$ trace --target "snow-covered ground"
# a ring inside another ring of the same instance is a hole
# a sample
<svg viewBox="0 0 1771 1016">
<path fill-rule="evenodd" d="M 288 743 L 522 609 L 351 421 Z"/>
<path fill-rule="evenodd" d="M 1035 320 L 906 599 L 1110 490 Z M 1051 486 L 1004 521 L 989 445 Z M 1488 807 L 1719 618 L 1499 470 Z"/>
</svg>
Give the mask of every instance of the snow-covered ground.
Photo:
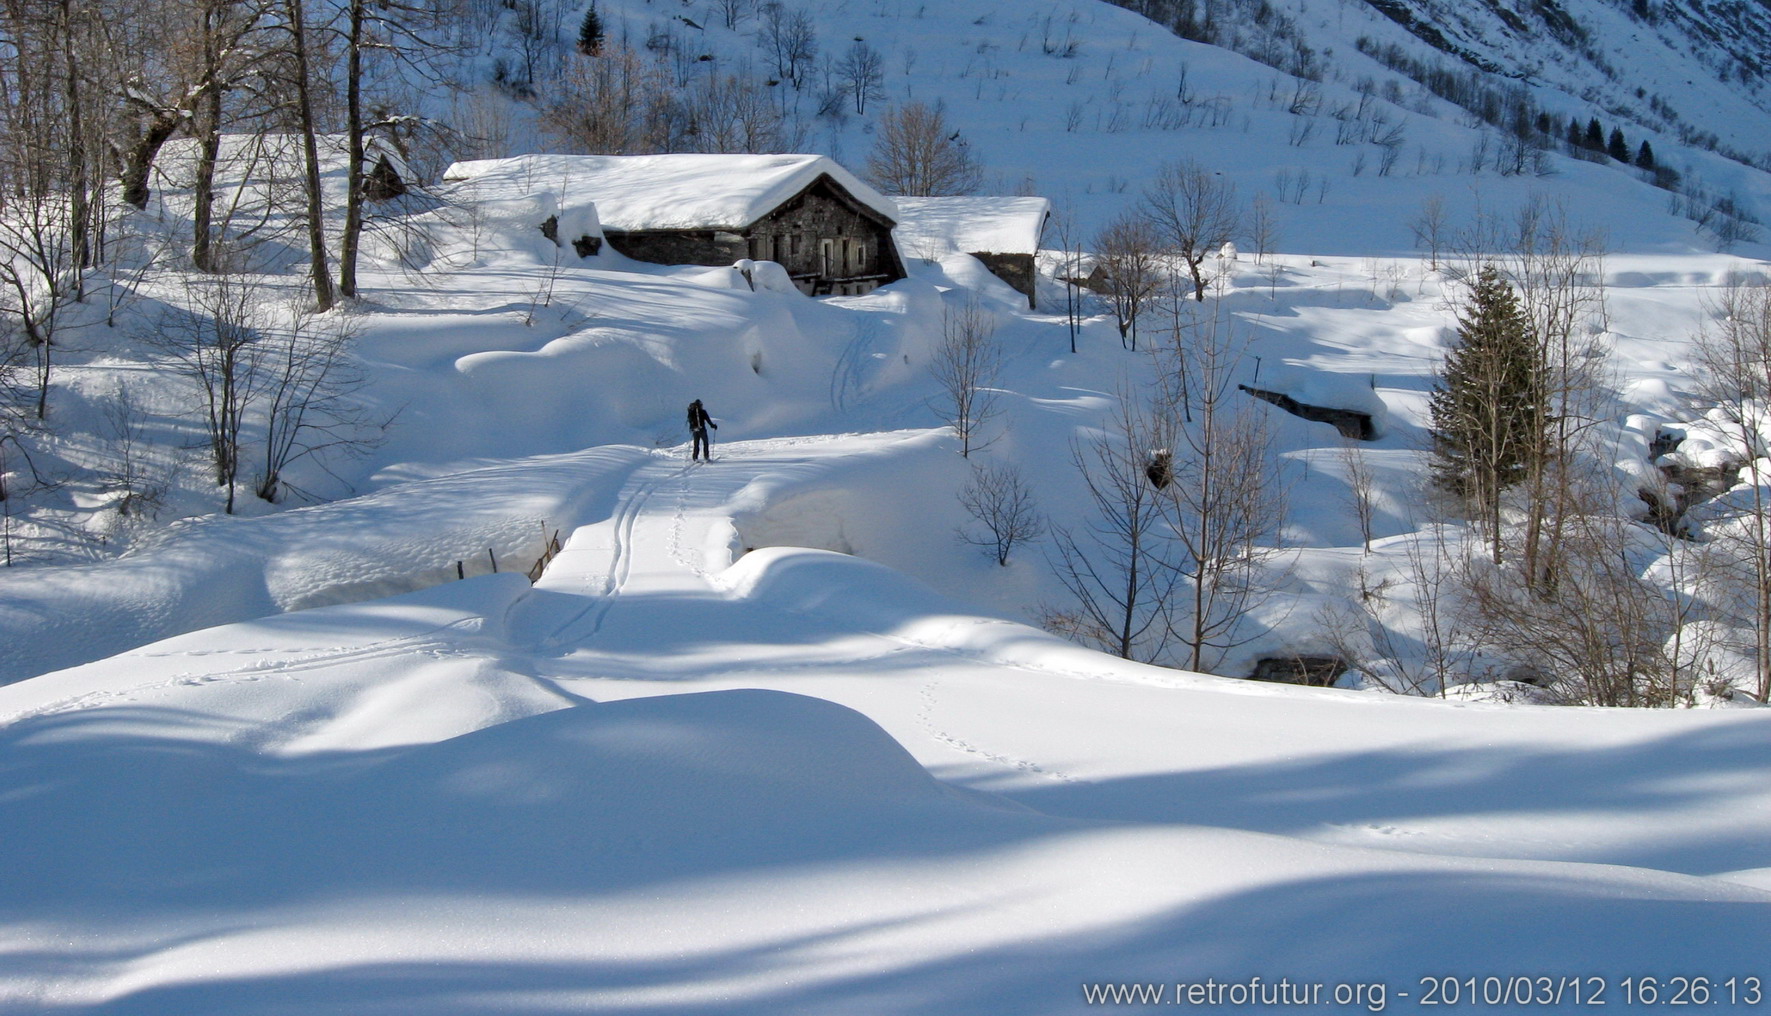
<svg viewBox="0 0 1771 1016">
<path fill-rule="evenodd" d="M 457 183 L 379 224 L 351 321 L 385 444 L 298 477 L 323 503 L 215 510 L 184 388 L 146 338 L 156 309 L 188 299 L 180 272 L 145 272 L 116 329 L 85 320 L 59 371 L 43 459 L 77 480 L 7 524 L 22 550 L 55 552 L 55 523 L 115 535 L 80 563 L 0 569 L 0 1014 L 1060 1013 L 1088 1008 L 1087 984 L 1281 981 L 1322 988 L 1319 1008 L 1359 1012 L 1419 1006 L 1430 977 L 1501 978 L 1542 1012 L 1641 1002 L 1650 976 L 1662 1002 L 1700 976 L 1712 1009 L 1755 1012 L 1771 979 L 1771 740 L 1766 709 L 1549 709 L 1268 685 L 1128 663 L 1069 644 L 1036 628 L 1060 590 L 1039 544 L 1001 566 L 955 538 L 969 466 L 937 421 L 927 366 L 946 311 L 974 302 L 994 319 L 1006 356 L 982 461 L 1019 467 L 1053 524 L 1077 525 L 1087 506 L 1069 451 L 1103 424 L 1117 390 L 1150 370 L 1091 301 L 1073 354 L 1054 282 L 1035 311 L 975 261 L 920 239 L 906 279 L 864 297 L 820 299 L 748 284 L 735 269 L 639 265 L 608 251 L 583 261 L 538 235 L 547 212 L 592 230 L 593 211 L 576 197 Z M 1414 247 L 1409 219 L 1439 200 L 1453 233 L 1549 210 L 1609 231 L 1602 330 L 1619 384 L 1601 428 L 1622 469 L 1644 469 L 1654 427 L 1694 417 L 1690 344 L 1731 272 L 1765 272 L 1758 244 L 1719 254 L 1631 170 L 1557 159 L 1552 177 L 1505 177 L 1458 167 L 1478 135 L 1450 113 L 1410 118 L 1408 155 L 1394 176 L 1353 168 L 1357 148 L 1297 137 L 1268 67 L 1176 39 L 1102 3 L 831 3 L 827 39 L 863 33 L 889 55 L 891 99 L 942 96 L 1005 194 L 1027 184 L 1070 215 L 1077 242 L 1132 200 L 1155 165 L 1186 155 L 1270 199 L 1279 216 L 1278 254 L 1225 260 L 1211 302 L 1249 343 L 1245 381 L 1308 401 L 1373 412 L 1382 433 L 1360 447 L 1376 507 L 1368 554 L 1352 509 L 1348 453 L 1332 427 L 1269 412 L 1291 499 L 1278 596 L 1249 621 L 1259 637 L 1219 669 L 1244 674 L 1253 653 L 1319 647 L 1324 609 L 1406 568 L 1421 532 L 1426 403 L 1462 288 Z M 90 480 L 109 466 L 100 405 L 123 386 L 137 398 L 166 490 L 161 524 L 110 519 Z M 1181 68 L 1198 98 L 1229 103 L 1225 120 L 1175 129 L 1112 126 L 1174 91 Z M 1764 174 L 1656 139 L 1656 150 L 1752 199 L 1771 192 Z M 700 397 L 719 423 L 712 464 L 687 463 L 682 407 Z M 184 199 L 170 186 L 133 226 L 149 237 L 181 235 Z M 638 36 L 676 4 L 607 0 L 605 14 Z M 860 163 L 870 127 L 858 117 L 819 141 Z M 267 299 L 299 296 L 299 267 L 265 277 Z M 533 586 L 524 576 L 558 532 L 562 547 Z M 1041 51 L 1052 29 L 1082 42 L 1067 57 Z M 1358 15 L 1300 2 L 1319 27 Z M 697 7 L 707 38 L 733 42 Z"/>
<path fill-rule="evenodd" d="M 1397 1007 L 1429 977 L 1548 976 L 1623 1004 L 1624 977 L 1756 977 L 1771 921 L 1770 871 L 1771 753 L 1760 713 L 1548 710 L 1466 706 L 1242 684 L 1116 662 L 942 599 L 880 565 L 827 551 L 774 546 L 733 558 L 739 519 L 763 492 L 787 493 L 853 463 L 923 454 L 925 433 L 727 443 L 714 463 L 690 466 L 678 454 L 611 454 L 574 463 L 588 489 L 610 491 L 535 587 L 517 575 L 483 576 L 392 599 L 303 611 L 186 635 L 0 690 L 6 746 L 0 789 L 9 862 L 0 878 L 0 1007 L 9 1013 L 1074 1012 L 1088 982 L 1276 982 L 1380 985 Z M 488 471 L 481 497 L 509 489 Z"/>
<path fill-rule="evenodd" d="M 991 459 L 1027 468 L 1054 519 L 1081 510 L 1067 444 L 1097 422 L 1120 378 L 1148 369 L 1101 317 L 1088 320 L 1075 357 L 1061 318 L 1014 309 L 1025 302 L 964 256 L 914 265 L 914 277 L 866 297 L 819 301 L 746 287 L 732 269 L 658 269 L 607 256 L 559 268 L 549 304 L 535 300 L 551 259 L 522 217 L 488 217 L 471 245 L 444 229 L 423 287 L 381 273 L 361 346 L 406 414 L 350 499 L 254 517 L 187 520 L 114 561 L 0 574 L 8 678 L 1 695 L 0 1011 L 22 1013 L 1071 1012 L 1084 1008 L 1086 983 L 1206 981 L 1382 986 L 1388 1006 L 1421 997 L 1423 977 L 1547 976 L 1622 1005 L 1628 976 L 1737 978 L 1721 1007 L 1743 1009 L 1771 923 L 1771 749 L 1763 710 L 1614 711 L 1505 707 L 1277 687 L 1125 664 L 1028 627 L 1052 587 L 1036 550 L 1001 568 L 955 540 L 965 463 L 933 421 L 923 369 L 945 305 L 981 299 L 1009 350 Z M 1252 335 L 1274 386 L 1319 398 L 1383 402 L 1387 430 L 1366 452 L 1378 477 L 1377 553 L 1360 555 L 1333 429 L 1274 414 L 1283 453 L 1295 467 L 1291 604 L 1267 644 L 1307 642 L 1314 609 L 1414 533 L 1424 395 L 1451 313 L 1450 284 L 1419 261 L 1285 257 L 1273 266 L 1236 261 L 1222 303 Z M 1607 264 L 1618 357 L 1635 382 L 1619 412 L 1676 414 L 1685 339 L 1733 257 L 1617 255 Z M 720 421 L 713 464 L 685 463 L 679 407 L 698 394 Z M 535 586 L 522 577 L 556 529 L 564 546 Z"/>
</svg>

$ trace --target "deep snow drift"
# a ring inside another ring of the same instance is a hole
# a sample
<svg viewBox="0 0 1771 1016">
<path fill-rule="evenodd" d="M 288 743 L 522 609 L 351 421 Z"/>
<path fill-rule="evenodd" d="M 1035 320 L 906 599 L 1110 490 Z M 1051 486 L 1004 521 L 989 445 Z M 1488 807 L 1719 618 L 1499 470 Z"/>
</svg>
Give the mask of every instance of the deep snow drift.
<svg viewBox="0 0 1771 1016">
<path fill-rule="evenodd" d="M 603 518 L 580 528 L 540 582 L 488 575 L 385 601 L 304 611 L 197 633 L 0 690 L 7 745 L 0 792 L 10 858 L 1 893 L 0 1000 L 8 1013 L 543 1012 L 1076 1012 L 1087 982 L 1241 980 L 1381 984 L 1394 1005 L 1424 977 L 1513 974 L 1602 979 L 1618 1005 L 1623 977 L 1701 972 L 1749 977 L 1771 924 L 1771 898 L 1736 868 L 1771 868 L 1765 840 L 1767 747 L 1758 712 L 1521 711 L 1243 685 L 1120 663 L 942 601 L 878 565 L 826 551 L 760 548 L 730 564 L 737 507 L 760 488 L 790 488 L 854 460 L 921 454 L 926 437 L 886 436 L 731 443 L 711 466 L 662 455 L 584 464 L 587 482 L 621 486 Z"/>
</svg>

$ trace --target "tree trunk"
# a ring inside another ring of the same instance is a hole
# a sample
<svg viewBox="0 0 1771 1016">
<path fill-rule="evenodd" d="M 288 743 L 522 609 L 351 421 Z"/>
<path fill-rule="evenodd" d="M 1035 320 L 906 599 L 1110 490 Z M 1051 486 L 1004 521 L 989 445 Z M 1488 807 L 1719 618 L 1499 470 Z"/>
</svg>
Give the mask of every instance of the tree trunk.
<svg viewBox="0 0 1771 1016">
<path fill-rule="evenodd" d="M 348 149 L 346 215 L 340 255 L 339 294 L 348 299 L 357 296 L 357 266 L 363 219 L 365 160 L 364 126 L 361 101 L 362 49 L 365 9 L 365 0 L 351 0 L 349 8 L 349 28 L 346 82 Z"/>
<path fill-rule="evenodd" d="M 218 89 L 210 89 L 204 99 L 204 113 L 198 120 L 198 148 L 193 189 L 194 200 L 192 262 L 199 271 L 208 272 L 217 271 L 213 240 L 214 181 L 220 146 L 221 97 Z"/>
<path fill-rule="evenodd" d="M 195 167 L 192 262 L 199 271 L 212 272 L 217 270 L 214 248 L 214 179 L 219 155 L 222 120 L 222 96 L 219 84 L 221 54 L 219 50 L 222 11 L 216 2 L 206 3 L 202 12 L 202 75 L 199 98 L 194 107 L 193 127 L 198 141 L 198 155 Z"/>
<path fill-rule="evenodd" d="M 70 245 L 73 263 L 72 283 L 76 301 L 84 299 L 84 270 L 91 266 L 90 221 L 90 186 L 83 109 L 85 98 L 81 93 L 74 43 L 74 11 L 68 0 L 63 0 L 61 7 L 61 31 L 65 60 L 63 86 L 68 122 L 68 186 L 70 206 Z"/>
<path fill-rule="evenodd" d="M 311 80 L 302 0 L 286 0 L 295 65 L 298 126 L 302 136 L 305 163 L 304 184 L 307 207 L 306 216 L 312 279 L 317 310 L 330 310 L 336 302 L 330 277 L 325 246 L 323 208 L 315 121 L 311 92 Z"/>
<path fill-rule="evenodd" d="M 121 177 L 123 201 L 139 210 L 145 210 L 151 195 L 149 181 L 154 161 L 163 145 L 176 132 L 183 121 L 176 111 L 164 110 L 156 113 L 143 134 L 127 151 Z"/>
</svg>

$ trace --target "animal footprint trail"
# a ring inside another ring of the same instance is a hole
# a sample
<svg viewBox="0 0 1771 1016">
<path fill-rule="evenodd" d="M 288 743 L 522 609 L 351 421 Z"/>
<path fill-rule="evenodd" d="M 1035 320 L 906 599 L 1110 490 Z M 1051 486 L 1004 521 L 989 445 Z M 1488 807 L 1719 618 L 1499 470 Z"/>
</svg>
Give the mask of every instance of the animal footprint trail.
<svg viewBox="0 0 1771 1016">
<path fill-rule="evenodd" d="M 937 691 L 941 683 L 938 679 L 930 679 L 919 690 L 918 722 L 931 739 L 961 753 L 1001 766 L 1005 766 L 1027 774 L 1058 782 L 1075 784 L 1088 782 L 1054 768 L 1049 768 L 1037 762 L 989 750 L 944 729 L 936 722 L 935 713 L 940 701 Z"/>
</svg>

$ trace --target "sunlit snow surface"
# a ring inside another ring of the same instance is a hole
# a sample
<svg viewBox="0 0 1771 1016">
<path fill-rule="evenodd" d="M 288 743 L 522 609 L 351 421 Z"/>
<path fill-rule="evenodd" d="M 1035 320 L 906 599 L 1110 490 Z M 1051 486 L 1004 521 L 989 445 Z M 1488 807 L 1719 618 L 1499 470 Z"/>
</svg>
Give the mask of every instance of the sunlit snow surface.
<svg viewBox="0 0 1771 1016">
<path fill-rule="evenodd" d="M 1412 1007 L 1424 976 L 1597 978 L 1618 1008 L 1626 976 L 1737 978 L 1707 1009 L 1748 1011 L 1745 978 L 1771 978 L 1771 717 L 1763 710 L 1608 711 L 1494 706 L 1266 686 L 1120 663 L 1031 628 L 1054 585 L 1037 546 L 1000 568 L 953 538 L 967 466 L 930 409 L 929 352 L 947 311 L 979 299 L 1009 350 L 989 461 L 1019 465 L 1053 520 L 1075 525 L 1085 507 L 1068 450 L 1101 424 L 1120 384 L 1149 370 L 1093 304 L 1072 357 L 1055 286 L 1038 312 L 945 240 L 905 251 L 911 278 L 862 298 L 815 301 L 749 284 L 738 271 L 569 258 L 536 231 L 547 208 L 589 225 L 589 207 L 533 178 L 513 191 L 462 185 L 457 206 L 370 241 L 358 340 L 381 411 L 400 413 L 384 447 L 342 470 L 361 495 L 305 508 L 181 523 L 105 563 L 0 573 L 0 782 L 0 1016 L 62 1014 L 1034 1014 L 1083 1012 L 1085 982 L 1384 984 L 1391 1010 Z M 1478 135 L 1452 116 L 1409 115 L 1409 154 L 1393 176 L 1354 170 L 1355 146 L 1293 144 L 1269 68 L 1170 37 L 1106 4 L 829 4 L 827 46 L 859 34 L 890 55 L 892 95 L 944 98 L 1005 194 L 1024 183 L 1079 216 L 1075 244 L 1127 205 L 1158 162 L 1186 155 L 1277 201 L 1280 256 L 1219 262 L 1227 287 L 1211 301 L 1243 332 L 1271 390 L 1383 415 L 1382 439 L 1364 447 L 1375 494 L 1373 553 L 1362 554 L 1340 441 L 1329 427 L 1270 414 L 1293 499 L 1282 610 L 1253 619 L 1271 649 L 1308 645 L 1320 607 L 1405 568 L 1418 513 L 1426 398 L 1455 316 L 1458 285 L 1414 249 L 1408 220 L 1437 197 L 1456 226 L 1538 205 L 1612 230 L 1604 281 L 1621 392 L 1602 432 L 1620 460 L 1643 466 L 1655 426 L 1681 414 L 1692 385 L 1688 344 L 1729 271 L 1763 269 L 1760 245 L 1716 256 L 1656 190 L 1622 170 L 1559 159 L 1548 178 L 1460 170 Z M 1113 111 L 1155 109 L 1185 71 L 1196 98 L 1234 106 L 1219 126 L 1113 131 Z M 91 341 L 60 367 L 67 393 L 112 391 L 111 367 L 144 353 Z M 1358 6 L 1307 3 L 1309 26 L 1392 39 L 1402 30 Z M 1752 200 L 1768 193 L 1762 173 L 1689 151 L 1678 164 Z M 686 463 L 683 406 L 702 397 L 719 423 L 713 464 Z M 641 32 L 663 4 L 608 0 L 604 16 Z M 1083 42 L 1069 58 L 1041 52 L 1041 19 Z M 556 530 L 564 548 L 534 587 L 522 576 Z M 58 389 L 57 426 L 78 436 L 83 403 Z M 844 162 L 859 165 L 872 121 L 855 117 Z M 1753 130 L 1745 104 L 1721 95 L 1722 120 Z M 168 428 L 184 392 L 150 391 Z M 184 298 L 171 275 L 141 302 Z M 1352 74 L 1382 73 L 1339 43 Z M 1327 83 L 1328 102 L 1357 101 L 1347 83 Z"/>
<path fill-rule="evenodd" d="M 822 550 L 762 547 L 731 561 L 744 500 L 854 460 L 918 454 L 924 435 L 734 442 L 715 463 L 691 466 L 674 453 L 584 461 L 585 487 L 616 490 L 603 517 L 579 527 L 536 587 L 517 575 L 483 576 L 392 599 L 306 611 L 190 634 L 1 690 L 0 815 L 9 861 L 0 874 L 0 1010 L 9 1013 L 1078 1012 L 1083 981 L 1271 977 L 1416 990 L 1419 976 L 1494 972 L 1593 975 L 1755 970 L 1771 927 L 1771 896 L 1716 874 L 1771 865 L 1764 835 L 1771 753 L 1758 712 L 1613 712 L 1466 707 L 1242 685 L 1108 661 L 1016 624 L 978 617 L 873 563 Z"/>
</svg>

